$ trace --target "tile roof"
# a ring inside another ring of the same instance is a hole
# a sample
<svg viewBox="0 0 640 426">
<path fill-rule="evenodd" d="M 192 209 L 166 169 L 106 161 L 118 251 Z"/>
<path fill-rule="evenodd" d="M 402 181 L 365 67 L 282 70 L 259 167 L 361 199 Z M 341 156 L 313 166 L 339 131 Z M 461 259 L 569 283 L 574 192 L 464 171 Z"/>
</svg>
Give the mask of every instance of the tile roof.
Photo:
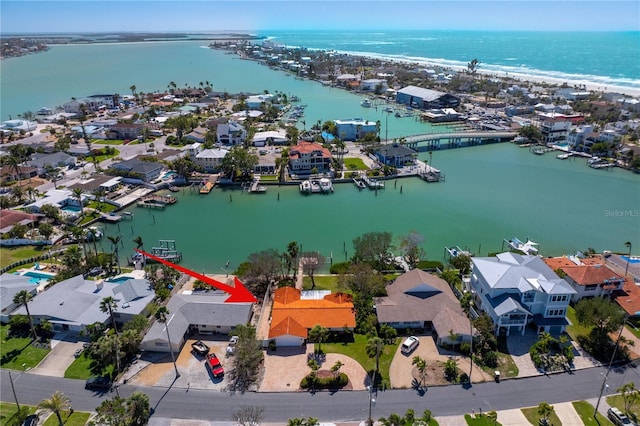
<svg viewBox="0 0 640 426">
<path fill-rule="evenodd" d="M 269 332 L 269 338 L 272 338 L 287 335 L 296 336 L 301 337 L 306 339 L 307 337 L 308 329 L 303 326 L 296 321 L 290 316 L 287 316 L 284 320 L 280 321 L 277 325 L 272 326 Z"/>
<path fill-rule="evenodd" d="M 605 265 L 587 265 L 579 266 L 576 265 L 572 266 L 568 266 L 560 268 L 578 285 L 589 285 L 600 284 L 612 281 L 616 281 L 618 282 L 625 279 L 621 276 L 613 271 Z"/>
<path fill-rule="evenodd" d="M 351 296 L 339 293 L 330 294 L 321 299 L 300 299 L 300 291 L 292 287 L 282 287 L 275 291 L 271 320 L 272 326 L 269 333 L 269 337 L 277 337 L 283 334 L 292 334 L 288 331 L 295 331 L 300 334 L 300 328 L 297 328 L 296 324 L 305 329 L 305 333 L 301 337 L 307 337 L 306 331 L 317 325 L 327 328 L 341 328 L 346 327 L 351 328 L 355 327 L 355 314 Z M 294 320 L 296 325 L 290 321 Z"/>
<path fill-rule="evenodd" d="M 297 145 L 290 147 L 290 157 L 294 158 L 298 158 L 302 154 L 310 154 L 316 152 L 321 153 L 322 157 L 327 158 L 331 158 L 331 154 L 329 150 L 321 145 L 316 143 L 307 142 L 299 141 Z"/>
<path fill-rule="evenodd" d="M 630 316 L 640 316 L 640 286 L 636 285 L 633 279 L 627 279 L 624 284 L 622 293 L 616 297 L 615 296 L 615 300 Z"/>
</svg>

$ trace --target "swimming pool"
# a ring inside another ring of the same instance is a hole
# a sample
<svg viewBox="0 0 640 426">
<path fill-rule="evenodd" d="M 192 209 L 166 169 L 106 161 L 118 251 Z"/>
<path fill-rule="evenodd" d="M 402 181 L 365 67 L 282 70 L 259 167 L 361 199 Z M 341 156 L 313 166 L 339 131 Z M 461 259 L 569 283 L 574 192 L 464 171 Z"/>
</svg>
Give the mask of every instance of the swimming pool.
<svg viewBox="0 0 640 426">
<path fill-rule="evenodd" d="M 18 275 L 26 276 L 30 278 L 29 283 L 31 284 L 38 285 L 44 282 L 47 282 L 56 275 L 50 274 L 37 272 L 33 271 L 28 271 L 23 273 L 16 272 L 17 276 Z"/>
<path fill-rule="evenodd" d="M 640 257 L 634 256 L 628 257 L 630 256 L 621 256 L 621 258 L 628 262 L 632 264 L 635 264 L 640 263 Z"/>
<path fill-rule="evenodd" d="M 80 207 L 69 205 L 67 205 L 59 209 L 65 212 L 73 213 L 77 213 L 81 212 Z"/>
<path fill-rule="evenodd" d="M 161 178 L 163 179 L 161 180 L 168 180 L 172 178 L 176 175 L 177 175 L 177 172 L 171 171 L 164 173 Z"/>
<path fill-rule="evenodd" d="M 107 282 L 119 284 L 123 283 L 132 279 L 134 279 L 134 277 L 128 276 L 119 276 L 121 277 L 117 277 L 106 280 Z"/>
</svg>

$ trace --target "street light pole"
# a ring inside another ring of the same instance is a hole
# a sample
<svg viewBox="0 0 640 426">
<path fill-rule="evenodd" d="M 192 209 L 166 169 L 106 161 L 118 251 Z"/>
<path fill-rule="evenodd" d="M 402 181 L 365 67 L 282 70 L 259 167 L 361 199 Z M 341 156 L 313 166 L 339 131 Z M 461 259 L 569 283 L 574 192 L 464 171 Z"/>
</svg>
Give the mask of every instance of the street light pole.
<svg viewBox="0 0 640 426">
<path fill-rule="evenodd" d="M 611 370 L 612 364 L 615 358 L 616 353 L 618 349 L 622 333 L 626 324 L 627 319 L 625 318 L 621 327 L 617 338 L 615 347 L 608 366 L 606 374 L 605 374 L 595 408 L 594 413 L 594 417 L 595 419 L 598 411 L 598 407 L 604 391 L 605 387 L 607 387 L 606 382 L 609 374 Z"/>
<path fill-rule="evenodd" d="M 8 372 L 11 386 L 13 394 L 18 410 L 19 413 L 20 411 L 20 407 L 17 396 L 15 390 L 14 383 L 12 377 L 10 369 Z"/>
<path fill-rule="evenodd" d="M 368 388 L 369 394 L 368 393 L 369 403 L 369 407 L 367 425 L 369 426 L 373 426 L 374 423 L 372 417 L 372 408 L 375 403 L 375 399 L 373 399 L 372 394 L 373 387 L 371 384 Z"/>
<path fill-rule="evenodd" d="M 177 366 L 173 349 L 170 338 L 169 331 L 169 324 L 176 314 L 174 313 L 171 317 L 166 323 L 165 325 L 167 336 L 170 352 L 175 371 L 176 375 L 176 379 L 180 377 L 180 374 L 177 368 Z"/>
<path fill-rule="evenodd" d="M 626 267 L 625 268 L 625 281 L 627 276 L 629 264 L 631 259 L 631 255 L 632 243 L 629 241 L 628 241 L 624 243 L 629 249 Z"/>
</svg>

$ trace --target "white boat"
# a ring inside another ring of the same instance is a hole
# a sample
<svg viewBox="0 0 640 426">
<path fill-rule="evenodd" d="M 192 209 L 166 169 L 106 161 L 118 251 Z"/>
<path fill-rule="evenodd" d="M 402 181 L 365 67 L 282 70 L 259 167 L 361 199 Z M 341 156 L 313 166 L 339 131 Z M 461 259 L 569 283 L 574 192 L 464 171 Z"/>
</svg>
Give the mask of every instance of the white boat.
<svg viewBox="0 0 640 426">
<path fill-rule="evenodd" d="M 367 186 L 371 189 L 384 189 L 385 185 L 384 182 L 369 178 L 364 174 L 363 176 L 362 174 L 362 179 Z"/>
<path fill-rule="evenodd" d="M 85 241 L 89 241 L 100 240 L 103 236 L 104 235 L 103 231 L 99 228 L 95 226 L 90 226 L 85 232 Z"/>
<path fill-rule="evenodd" d="M 471 256 L 470 252 L 468 251 L 463 250 L 458 246 L 455 246 L 451 247 L 445 247 L 445 249 L 450 256 L 451 257 L 457 257 L 461 255 Z"/>
<path fill-rule="evenodd" d="M 514 238 L 510 240 L 504 240 L 512 249 L 520 251 L 527 255 L 538 255 L 538 244 L 529 239 L 524 243 L 517 238 Z"/>
<path fill-rule="evenodd" d="M 326 178 L 322 178 L 321 180 L 320 178 L 319 184 L 321 191 L 325 193 L 333 192 L 334 190 L 331 180 Z"/>
<path fill-rule="evenodd" d="M 565 153 L 563 154 L 559 154 L 555 157 L 562 160 L 568 159 L 571 155 L 570 153 L 569 153 Z"/>
<path fill-rule="evenodd" d="M 367 99 L 364 99 L 360 104 L 361 106 L 366 108 L 370 108 L 372 105 L 371 101 Z"/>
<path fill-rule="evenodd" d="M 306 194 L 307 194 L 311 193 L 312 189 L 311 186 L 311 182 L 307 180 L 304 181 L 299 184 L 300 190 L 300 192 Z"/>
<path fill-rule="evenodd" d="M 354 183 L 358 188 L 358 189 L 362 189 L 366 188 L 366 184 L 360 179 L 358 178 L 354 178 L 352 179 Z"/>
</svg>

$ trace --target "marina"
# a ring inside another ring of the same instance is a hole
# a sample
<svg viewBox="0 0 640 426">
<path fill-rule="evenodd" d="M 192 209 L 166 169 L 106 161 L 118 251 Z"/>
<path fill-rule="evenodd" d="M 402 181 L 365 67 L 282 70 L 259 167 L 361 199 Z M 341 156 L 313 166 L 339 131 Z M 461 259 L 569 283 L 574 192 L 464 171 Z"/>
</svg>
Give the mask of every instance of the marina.
<svg viewBox="0 0 640 426">
<path fill-rule="evenodd" d="M 322 178 L 318 180 L 312 179 L 302 181 L 299 185 L 300 192 L 304 194 L 321 193 L 332 193 L 334 190 L 333 185 L 330 179 L 326 178 Z"/>
</svg>

